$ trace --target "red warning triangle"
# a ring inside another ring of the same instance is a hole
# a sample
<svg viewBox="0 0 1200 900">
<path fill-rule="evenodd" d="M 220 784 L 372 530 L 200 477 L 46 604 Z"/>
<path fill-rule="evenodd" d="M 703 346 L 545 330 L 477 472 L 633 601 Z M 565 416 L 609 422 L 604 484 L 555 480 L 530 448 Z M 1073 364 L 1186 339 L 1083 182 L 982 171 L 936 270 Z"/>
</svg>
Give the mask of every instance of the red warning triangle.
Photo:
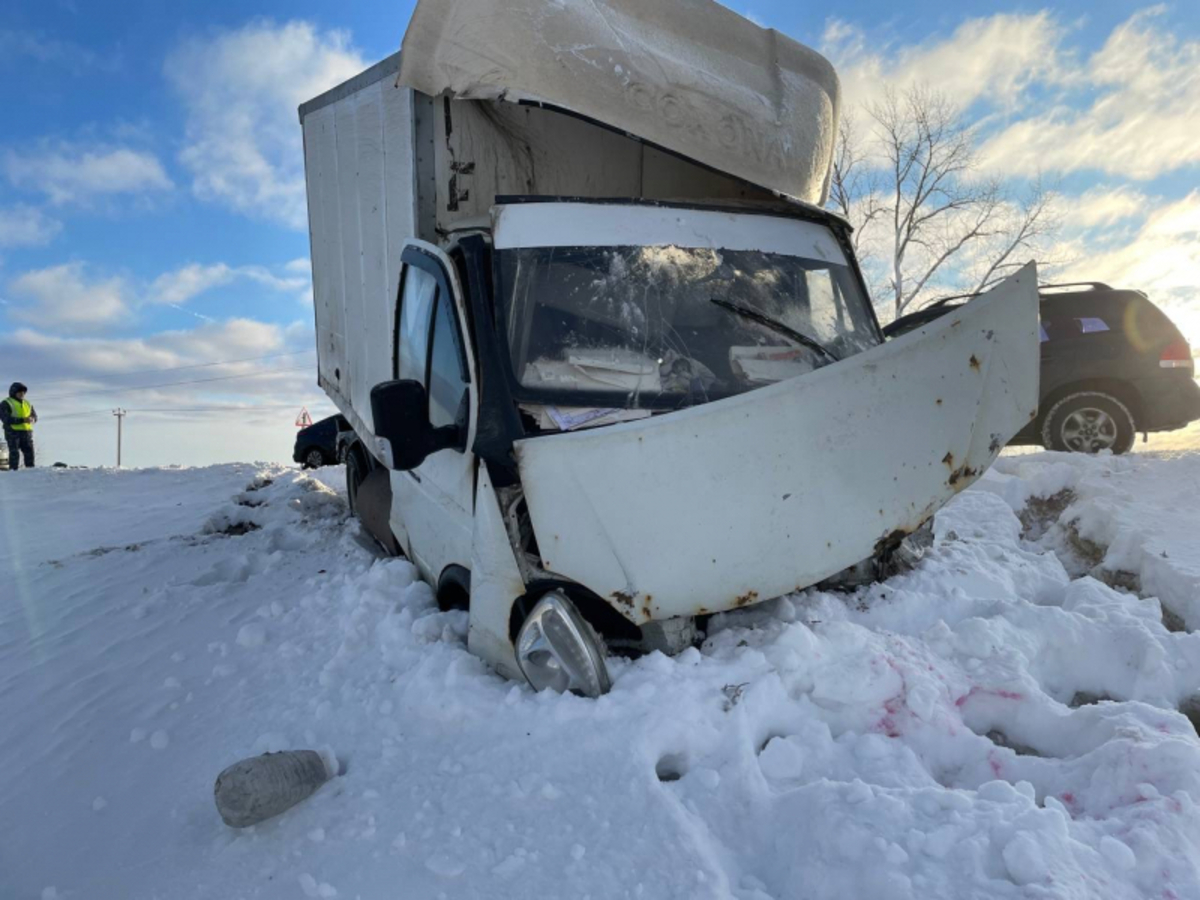
<svg viewBox="0 0 1200 900">
<path fill-rule="evenodd" d="M 296 419 L 295 424 L 298 427 L 302 428 L 313 424 L 313 421 L 306 407 L 303 407 Z"/>
</svg>

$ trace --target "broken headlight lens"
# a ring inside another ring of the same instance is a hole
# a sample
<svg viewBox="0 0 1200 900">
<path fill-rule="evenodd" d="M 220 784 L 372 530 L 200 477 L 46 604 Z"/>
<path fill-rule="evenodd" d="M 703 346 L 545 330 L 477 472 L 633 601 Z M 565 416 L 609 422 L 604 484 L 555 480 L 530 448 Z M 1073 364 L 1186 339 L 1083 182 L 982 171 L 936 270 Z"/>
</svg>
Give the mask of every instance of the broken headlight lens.
<svg viewBox="0 0 1200 900">
<path fill-rule="evenodd" d="M 550 689 L 559 692 L 570 690 L 594 698 L 606 693 L 611 686 L 604 658 L 603 647 L 596 633 L 562 592 L 554 591 L 542 598 L 527 617 L 518 634 L 516 650 L 517 663 L 534 690 Z"/>
</svg>

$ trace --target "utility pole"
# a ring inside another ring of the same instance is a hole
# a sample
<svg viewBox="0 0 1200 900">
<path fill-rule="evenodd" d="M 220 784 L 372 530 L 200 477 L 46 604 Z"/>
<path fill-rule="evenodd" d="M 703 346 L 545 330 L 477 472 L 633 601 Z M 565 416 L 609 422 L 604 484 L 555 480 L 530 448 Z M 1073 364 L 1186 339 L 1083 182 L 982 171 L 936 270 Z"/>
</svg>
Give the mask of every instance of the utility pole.
<svg viewBox="0 0 1200 900">
<path fill-rule="evenodd" d="M 117 418 L 118 425 L 117 434 L 117 457 L 116 461 L 117 469 L 121 467 L 122 426 L 123 418 L 127 414 L 124 409 L 118 408 L 113 411 L 113 415 Z"/>
</svg>

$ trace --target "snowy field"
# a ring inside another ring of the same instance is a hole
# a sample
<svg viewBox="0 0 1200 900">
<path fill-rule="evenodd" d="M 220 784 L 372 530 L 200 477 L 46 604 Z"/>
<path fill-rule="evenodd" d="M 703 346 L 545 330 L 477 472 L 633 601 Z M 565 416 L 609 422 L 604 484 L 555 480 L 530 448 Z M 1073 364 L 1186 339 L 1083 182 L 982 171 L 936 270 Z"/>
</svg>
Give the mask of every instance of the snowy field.
<svg viewBox="0 0 1200 900">
<path fill-rule="evenodd" d="M 614 691 L 599 701 L 545 694 L 500 679 L 464 650 L 465 613 L 440 613 L 405 561 L 378 559 L 347 516 L 337 469 L 310 477 L 291 467 L 264 465 L 125 471 L 38 470 L 0 477 L 0 897 L 6 900 L 136 900 L 143 898 L 705 898 L 837 900 L 1015 897 L 1022 898 L 1200 898 L 1200 740 L 1186 714 L 1200 718 L 1200 453 L 1149 453 L 1100 460 L 1041 453 L 1010 455 L 936 517 L 936 546 L 913 572 L 849 596 L 808 591 L 714 620 L 701 649 L 613 663 Z M 232 761 L 267 750 L 304 747 L 335 754 L 341 774 L 283 816 L 240 833 L 224 827 L 212 803 L 213 778 Z"/>
</svg>

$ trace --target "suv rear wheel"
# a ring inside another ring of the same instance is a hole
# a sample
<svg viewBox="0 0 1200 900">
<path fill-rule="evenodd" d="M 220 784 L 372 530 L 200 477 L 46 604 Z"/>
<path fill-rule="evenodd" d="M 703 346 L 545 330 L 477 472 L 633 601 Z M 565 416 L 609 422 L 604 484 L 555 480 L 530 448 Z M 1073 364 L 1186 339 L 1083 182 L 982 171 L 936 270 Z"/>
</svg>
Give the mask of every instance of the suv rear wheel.
<svg viewBox="0 0 1200 900">
<path fill-rule="evenodd" d="M 1120 455 L 1131 449 L 1137 434 L 1132 414 L 1126 405 L 1110 394 L 1090 391 L 1071 394 L 1058 401 L 1045 417 L 1042 434 L 1043 443 L 1046 449 L 1069 452 L 1097 453 L 1105 449 Z"/>
</svg>

